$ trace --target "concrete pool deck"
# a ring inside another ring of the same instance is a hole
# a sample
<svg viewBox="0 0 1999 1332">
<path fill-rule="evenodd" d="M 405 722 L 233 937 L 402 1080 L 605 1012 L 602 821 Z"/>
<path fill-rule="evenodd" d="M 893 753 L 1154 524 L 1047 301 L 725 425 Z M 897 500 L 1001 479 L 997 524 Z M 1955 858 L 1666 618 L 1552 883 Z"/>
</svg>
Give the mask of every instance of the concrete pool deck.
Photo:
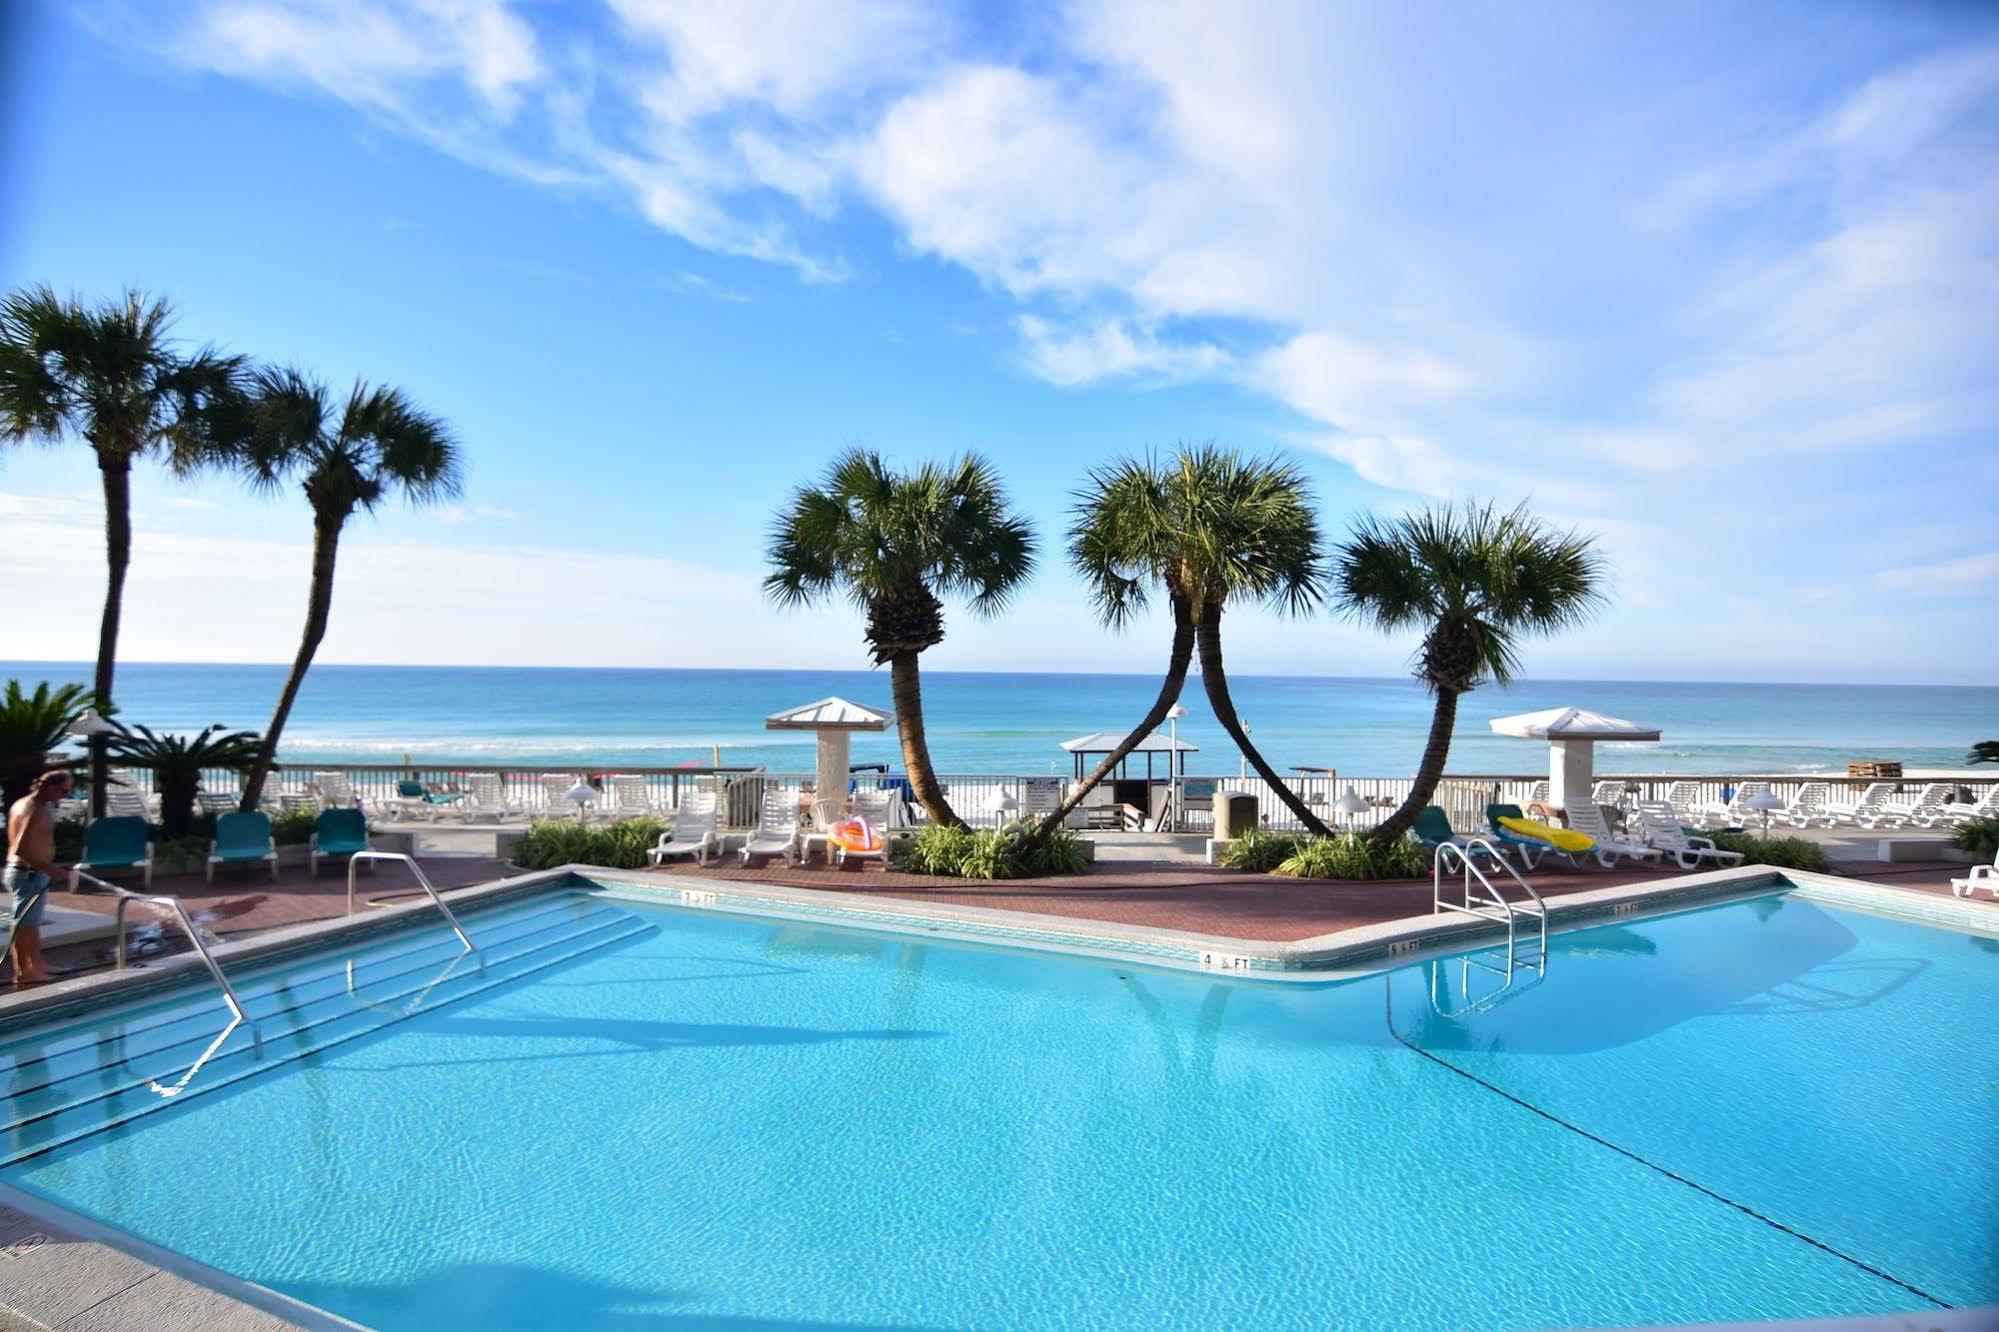
<svg viewBox="0 0 1999 1332">
<path fill-rule="evenodd" d="M 780 859 L 744 869 L 731 856 L 704 870 L 685 863 L 657 871 L 620 871 L 618 875 L 678 883 L 684 880 L 876 896 L 890 903 L 965 907 L 1254 943 L 1294 942 L 1431 915 L 1428 879 L 1371 882 L 1311 881 L 1211 868 L 1194 861 L 1132 858 L 1148 848 L 1135 844 L 1104 857 L 1088 875 L 1002 882 L 959 881 L 902 873 L 874 864 L 841 870 L 786 866 Z M 182 899 L 203 929 L 224 940 L 256 938 L 266 932 L 345 914 L 345 869 L 329 866 L 317 880 L 302 869 L 282 869 L 275 883 L 261 873 L 231 873 L 210 887 L 198 875 L 160 876 L 154 891 Z M 1872 857 L 1872 839 L 1828 843 L 1835 875 L 1927 896 L 1952 897 L 1949 880 L 1965 873 L 1964 864 L 1939 860 L 1884 863 Z M 1546 861 L 1528 880 L 1548 899 L 1683 877 L 1687 870 L 1553 866 Z M 463 888 L 520 874 L 500 859 L 456 851 L 420 856 L 420 863 L 441 891 Z M 416 900 L 421 894 L 402 867 L 383 863 L 360 877 L 361 900 L 380 906 Z M 106 938 L 48 950 L 55 967 L 91 971 L 110 967 L 112 946 Z M 110 895 L 55 893 L 49 905 L 109 916 L 116 908 Z M 185 945 L 168 935 L 154 957 L 183 950 Z M 134 908 L 135 926 L 154 912 Z M 1999 903 L 1983 896 L 1976 901 L 1999 912 Z"/>
</svg>

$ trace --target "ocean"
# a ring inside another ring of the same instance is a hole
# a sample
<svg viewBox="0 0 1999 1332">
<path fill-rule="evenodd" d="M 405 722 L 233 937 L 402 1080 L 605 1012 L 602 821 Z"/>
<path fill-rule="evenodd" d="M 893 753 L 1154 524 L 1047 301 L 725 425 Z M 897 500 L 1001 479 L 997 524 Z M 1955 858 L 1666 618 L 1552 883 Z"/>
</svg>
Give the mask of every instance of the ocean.
<svg viewBox="0 0 1999 1332">
<path fill-rule="evenodd" d="M 512 764 L 619 768 L 708 762 L 716 745 L 725 763 L 800 772 L 812 766 L 812 735 L 763 730 L 765 715 L 833 694 L 890 709 L 889 675 L 883 672 L 327 666 L 312 671 L 283 738 L 281 760 L 300 763 Z M 1999 687 L 1950 687 L 1610 682 L 1535 680 L 1479 690 L 1462 699 L 1450 769 L 1463 774 L 1545 771 L 1545 746 L 1490 733 L 1492 717 L 1573 705 L 1658 727 L 1662 742 L 1598 746 L 1597 770 L 1618 773 L 1841 773 L 1850 759 L 1896 759 L 1911 767 L 1958 767 L 1973 742 L 1999 738 Z M 1087 732 L 1129 728 L 1157 691 L 1157 676 L 931 672 L 924 676 L 925 712 L 933 760 L 941 772 L 1036 774 L 1070 770 L 1059 742 Z M 1420 758 L 1430 716 L 1429 696 L 1411 679 L 1244 677 L 1230 679 L 1239 712 L 1273 765 L 1322 765 L 1356 777 L 1406 777 Z M 285 676 L 283 666 L 131 663 L 118 668 L 119 716 L 161 731 L 194 731 L 210 723 L 261 731 Z M 1188 681 L 1180 738 L 1200 746 L 1189 774 L 1233 774 L 1240 762 L 1195 677 Z M 88 681 L 88 663 L 0 663 L 6 678 Z M 855 737 L 853 761 L 901 764 L 894 730 Z"/>
</svg>

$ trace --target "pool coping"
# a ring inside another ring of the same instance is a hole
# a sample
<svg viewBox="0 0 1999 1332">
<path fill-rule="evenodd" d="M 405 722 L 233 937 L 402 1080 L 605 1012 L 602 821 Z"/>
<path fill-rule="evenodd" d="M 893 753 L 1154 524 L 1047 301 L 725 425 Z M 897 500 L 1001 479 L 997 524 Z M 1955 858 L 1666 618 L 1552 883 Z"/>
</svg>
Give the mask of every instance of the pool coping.
<svg viewBox="0 0 1999 1332">
<path fill-rule="evenodd" d="M 838 891 L 738 884 L 571 864 L 446 891 L 451 906 L 481 906 L 541 893 L 580 890 L 686 908 L 917 935 L 966 943 L 1221 974 L 1238 980 L 1333 982 L 1418 961 L 1505 933 L 1484 918 L 1433 914 L 1351 928 L 1295 941 L 1257 941 L 1152 927 Z M 175 1326 L 248 1332 L 279 1326 L 351 1330 L 355 1323 L 0 1182 L 0 1315 L 19 1315 L 52 1329 L 73 1322 L 112 1332 Z M 1999 935 L 1999 912 L 1975 903 L 1829 874 L 1748 866 L 1639 881 L 1561 895 L 1546 902 L 1551 934 L 1613 919 L 1647 918 L 1789 890 L 1803 898 L 1976 933 Z M 68 1015 L 106 997 L 139 996 L 202 981 L 200 959 L 179 954 L 158 964 L 94 974 L 0 999 L 0 1032 Z M 352 916 L 300 923 L 215 947 L 219 964 L 274 963 L 342 938 L 362 939 L 424 925 L 437 918 L 433 904 L 423 899 Z M 1891 1332 L 1982 1326 L 1993 1310 L 1963 1310 L 1759 1323 L 1764 1332 L 1846 1329 Z"/>
<path fill-rule="evenodd" d="M 789 915 L 801 920 L 1221 974 L 1259 980 L 1327 982 L 1504 937 L 1504 930 L 1487 918 L 1454 914 L 1421 914 L 1290 941 L 1267 941 L 1157 927 L 818 888 L 739 883 L 572 863 L 442 892 L 452 908 L 482 906 L 542 893 L 595 888 L 683 907 Z M 1991 905 L 1835 875 L 1754 865 L 1665 876 L 1567 893 L 1545 899 L 1550 933 L 1579 928 L 1593 921 L 1674 912 L 1731 899 L 1792 890 L 1804 898 L 1973 933 L 1999 934 L 1999 913 Z M 199 958 L 187 953 L 117 971 L 92 972 L 24 992 L 0 994 L 0 1033 L 83 1010 L 108 997 L 127 997 L 201 981 L 206 972 Z M 316 950 L 329 941 L 396 932 L 438 920 L 435 906 L 423 898 L 358 914 L 286 925 L 211 948 L 219 966 L 270 963 Z"/>
<path fill-rule="evenodd" d="M 1365 975 L 1505 936 L 1491 919 L 1453 913 L 1414 916 L 1288 941 L 1266 941 L 1115 922 L 861 893 L 574 867 L 577 877 L 606 889 L 608 894 L 698 909 L 741 912 L 864 929 L 884 929 L 971 944 L 985 944 L 1280 982 L 1330 982 Z M 1777 892 L 1964 931 L 1999 935 L 1999 912 L 1983 905 L 1840 876 L 1762 866 L 1742 866 L 1582 890 L 1546 899 L 1549 932 L 1560 933 L 1615 919 L 1660 915 Z"/>
</svg>

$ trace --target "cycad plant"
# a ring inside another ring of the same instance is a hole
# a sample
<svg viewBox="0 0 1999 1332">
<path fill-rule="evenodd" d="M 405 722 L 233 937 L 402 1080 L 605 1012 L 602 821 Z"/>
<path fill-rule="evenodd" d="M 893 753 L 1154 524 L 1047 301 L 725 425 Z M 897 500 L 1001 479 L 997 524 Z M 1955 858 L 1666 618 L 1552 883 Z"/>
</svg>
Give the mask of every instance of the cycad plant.
<svg viewBox="0 0 1999 1332">
<path fill-rule="evenodd" d="M 1603 603 L 1608 573 L 1591 537 L 1549 526 L 1521 507 L 1502 512 L 1490 504 L 1435 507 L 1393 519 L 1368 518 L 1359 523 L 1334 557 L 1339 600 L 1346 614 L 1389 632 L 1419 627 L 1425 634 L 1415 659 L 1415 674 L 1434 695 L 1433 722 L 1411 792 L 1399 809 L 1372 832 L 1379 841 L 1400 838 L 1432 798 L 1447 762 L 1459 698 L 1488 679 L 1506 686 L 1518 668 L 1517 647 L 1523 637 L 1556 632 L 1585 622 Z"/>
<path fill-rule="evenodd" d="M 167 302 L 130 290 L 117 300 L 90 307 L 44 286 L 16 291 L 0 307 L 0 442 L 79 440 L 96 454 L 105 506 L 107 577 L 93 689 L 100 708 L 111 705 L 123 591 L 130 558 L 130 477 L 135 461 L 151 456 L 182 476 L 230 457 L 240 436 L 243 359 L 206 348 L 183 355 L 168 338 L 172 314 Z M 92 743 L 93 809 L 102 813 L 105 767 L 102 743 Z"/>
<path fill-rule="evenodd" d="M 0 696 L 0 810 L 8 809 L 26 793 L 40 772 L 71 764 L 53 761 L 48 756 L 65 742 L 69 728 L 91 705 L 93 696 L 86 687 L 73 683 L 56 686 L 40 681 L 32 693 L 25 690 L 19 680 L 9 680 Z"/>
<path fill-rule="evenodd" d="M 974 453 L 945 464 L 926 463 L 912 472 L 897 472 L 872 450 L 852 449 L 840 454 L 817 484 L 800 488 L 778 515 L 769 543 L 765 591 L 781 605 L 797 606 L 843 595 L 865 614 L 865 637 L 876 663 L 890 666 L 893 701 L 912 794 L 934 822 L 949 827 L 961 824 L 946 802 L 929 758 L 922 710 L 919 656 L 944 639 L 944 597 L 962 596 L 975 614 L 999 613 L 1034 570 L 1035 540 L 1027 521 L 1013 510 L 995 471 Z"/>
<path fill-rule="evenodd" d="M 188 836 L 194 815 L 194 807 L 204 768 L 245 771 L 260 753 L 261 743 L 256 733 L 247 731 L 227 732 L 218 723 L 193 736 L 156 733 L 143 726 L 121 727 L 108 741 L 109 756 L 120 765 L 150 770 L 160 802 L 161 836 L 169 840 Z"/>
<path fill-rule="evenodd" d="M 1225 673 L 1221 629 L 1227 607 L 1259 602 L 1287 614 L 1306 614 L 1323 600 L 1326 590 L 1319 529 L 1308 485 L 1297 466 L 1279 459 L 1259 459 L 1210 444 L 1181 447 L 1170 460 L 1126 459 L 1092 472 L 1077 497 L 1069 535 L 1072 563 L 1090 589 L 1100 620 L 1113 629 L 1123 628 L 1155 593 L 1162 595 L 1174 627 L 1166 673 L 1153 705 L 1137 726 L 1035 831 L 1050 832 L 1161 723 L 1181 693 L 1194 653 L 1199 652 L 1204 686 L 1217 718 L 1251 765 L 1309 830 L 1322 835 L 1328 831 L 1251 744 L 1234 708 Z"/>
<path fill-rule="evenodd" d="M 340 538 L 347 522 L 357 512 L 371 512 L 394 494 L 421 506 L 459 493 L 459 449 L 443 422 L 418 410 L 397 390 L 357 383 L 340 404 L 335 402 L 324 385 L 293 369 L 264 369 L 254 374 L 248 438 L 240 456 L 254 485 L 274 489 L 296 478 L 313 514 L 313 548 L 307 610 L 300 645 L 245 785 L 242 808 L 256 808 L 273 765 L 282 732 L 329 623 Z"/>
</svg>

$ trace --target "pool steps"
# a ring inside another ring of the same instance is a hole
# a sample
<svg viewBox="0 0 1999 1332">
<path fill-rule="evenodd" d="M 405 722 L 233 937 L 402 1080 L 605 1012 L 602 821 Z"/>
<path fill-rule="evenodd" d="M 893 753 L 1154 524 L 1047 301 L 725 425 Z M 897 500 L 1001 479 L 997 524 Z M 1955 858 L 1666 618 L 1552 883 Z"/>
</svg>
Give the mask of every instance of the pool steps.
<svg viewBox="0 0 1999 1332">
<path fill-rule="evenodd" d="M 295 1059 L 655 929 L 641 917 L 601 901 L 573 898 L 484 912 L 466 922 L 478 949 L 466 954 L 444 924 L 321 960 L 309 968 L 273 967 L 245 973 L 235 981 L 262 1045 L 246 1023 L 226 1032 L 232 1017 L 206 987 L 134 1010 L 123 1023 L 107 1027 L 104 1017 L 0 1043 L 0 1083 L 10 1093 L 0 1117 L 0 1164 L 10 1163 L 177 1103 L 182 1095 L 172 1089 L 199 1063 L 185 1094 L 215 1090 Z"/>
</svg>

